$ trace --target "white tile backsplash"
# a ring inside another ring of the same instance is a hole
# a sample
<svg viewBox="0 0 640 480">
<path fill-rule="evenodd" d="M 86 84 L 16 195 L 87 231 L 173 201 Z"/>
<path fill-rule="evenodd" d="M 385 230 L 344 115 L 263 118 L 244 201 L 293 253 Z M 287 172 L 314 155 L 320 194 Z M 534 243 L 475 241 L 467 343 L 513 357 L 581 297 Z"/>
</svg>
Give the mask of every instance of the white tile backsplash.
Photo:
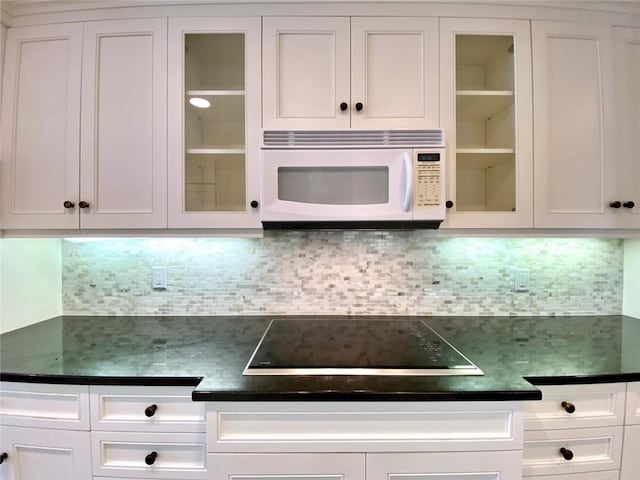
<svg viewBox="0 0 640 480">
<path fill-rule="evenodd" d="M 553 315 L 620 314 L 622 306 L 623 258 L 622 241 L 617 239 L 445 238 L 433 238 L 421 231 L 377 232 L 356 231 L 267 233 L 263 239 L 201 238 L 144 239 L 119 239 L 90 242 L 63 241 L 63 309 L 65 314 L 126 315 L 230 315 L 285 314 L 418 315 Z M 167 266 L 168 289 L 152 290 L 152 266 Z M 530 271 L 530 291 L 514 292 L 513 280 L 514 268 Z"/>
</svg>

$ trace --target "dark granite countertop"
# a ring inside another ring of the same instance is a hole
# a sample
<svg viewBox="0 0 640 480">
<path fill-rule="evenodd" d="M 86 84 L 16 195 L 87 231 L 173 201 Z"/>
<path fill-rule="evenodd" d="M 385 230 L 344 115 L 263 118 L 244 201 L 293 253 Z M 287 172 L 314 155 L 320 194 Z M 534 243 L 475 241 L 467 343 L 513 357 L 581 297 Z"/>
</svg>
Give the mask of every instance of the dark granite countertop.
<svg viewBox="0 0 640 480">
<path fill-rule="evenodd" d="M 51 383 L 128 385 L 194 385 L 193 400 L 212 401 L 356 400 L 367 401 L 461 400 L 536 400 L 542 395 L 535 385 L 632 381 L 640 381 L 640 320 L 623 316 L 550 317 L 423 317 L 427 323 L 485 372 L 483 376 L 403 377 L 360 376 L 243 376 L 242 371 L 271 319 L 279 317 L 124 317 L 60 316 L 0 336 L 0 380 Z M 376 317 L 390 320 L 416 317 Z"/>
</svg>

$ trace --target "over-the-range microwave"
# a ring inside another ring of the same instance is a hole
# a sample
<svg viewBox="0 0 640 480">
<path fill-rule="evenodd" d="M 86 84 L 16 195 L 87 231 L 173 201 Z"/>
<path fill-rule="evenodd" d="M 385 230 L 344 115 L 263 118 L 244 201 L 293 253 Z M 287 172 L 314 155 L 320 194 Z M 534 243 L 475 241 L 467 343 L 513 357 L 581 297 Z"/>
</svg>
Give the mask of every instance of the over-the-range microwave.
<svg viewBox="0 0 640 480">
<path fill-rule="evenodd" d="M 330 131 L 305 130 L 285 131 L 264 131 L 261 153 L 261 219 L 265 229 L 336 228 L 437 228 L 445 217 L 445 143 L 443 130 L 360 130 L 350 129 Z"/>
</svg>

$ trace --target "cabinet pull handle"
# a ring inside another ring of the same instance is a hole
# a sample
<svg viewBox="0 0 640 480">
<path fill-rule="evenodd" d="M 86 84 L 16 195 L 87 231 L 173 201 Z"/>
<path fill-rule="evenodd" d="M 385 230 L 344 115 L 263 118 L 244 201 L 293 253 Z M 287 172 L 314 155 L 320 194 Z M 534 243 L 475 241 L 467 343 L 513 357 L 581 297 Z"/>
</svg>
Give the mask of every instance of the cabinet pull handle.
<svg viewBox="0 0 640 480">
<path fill-rule="evenodd" d="M 345 102 L 341 102 L 339 106 L 340 110 L 344 112 L 345 111 L 348 109 L 348 104 Z"/>
<path fill-rule="evenodd" d="M 145 463 L 148 465 L 153 465 L 155 462 L 158 456 L 158 453 L 155 451 L 150 452 L 145 458 Z"/>
<path fill-rule="evenodd" d="M 156 404 L 149 405 L 151 406 L 146 407 L 144 412 L 147 417 L 153 417 L 155 414 L 158 408 Z"/>
<path fill-rule="evenodd" d="M 568 461 L 572 460 L 574 456 L 573 452 L 571 450 L 564 447 L 562 447 L 561 449 L 560 447 L 560 452 L 564 459 Z"/>
<path fill-rule="evenodd" d="M 258 208 L 259 204 L 259 202 L 255 200 L 253 200 L 250 202 L 250 206 L 255 209 L 256 208 Z"/>
<path fill-rule="evenodd" d="M 4 452 L 0 454 L 0 464 L 4 463 L 4 461 L 8 458 L 8 454 L 5 452 Z"/>
<path fill-rule="evenodd" d="M 623 207 L 631 209 L 635 207 L 635 203 L 632 201 L 628 201 L 623 203 Z"/>
<path fill-rule="evenodd" d="M 84 201 L 80 201 L 79 203 L 79 207 L 82 209 L 88 208 L 90 205 L 89 203 Z"/>
<path fill-rule="evenodd" d="M 68 200 L 63 203 L 63 207 L 67 209 L 70 209 L 75 207 L 75 203 Z"/>
<path fill-rule="evenodd" d="M 363 104 L 361 102 L 357 102 L 355 105 L 355 109 L 359 112 L 360 110 L 361 112 L 363 108 Z"/>
<path fill-rule="evenodd" d="M 449 208 L 453 208 L 454 204 L 454 202 L 449 200 L 445 203 L 446 208 L 451 209 Z"/>
<path fill-rule="evenodd" d="M 619 209 L 622 205 L 623 204 L 619 201 L 612 201 L 614 202 L 610 202 L 609 207 L 616 209 Z"/>
<path fill-rule="evenodd" d="M 570 414 L 574 413 L 576 409 L 574 404 L 570 402 L 564 401 L 561 404 L 562 408 L 568 413 Z"/>
</svg>

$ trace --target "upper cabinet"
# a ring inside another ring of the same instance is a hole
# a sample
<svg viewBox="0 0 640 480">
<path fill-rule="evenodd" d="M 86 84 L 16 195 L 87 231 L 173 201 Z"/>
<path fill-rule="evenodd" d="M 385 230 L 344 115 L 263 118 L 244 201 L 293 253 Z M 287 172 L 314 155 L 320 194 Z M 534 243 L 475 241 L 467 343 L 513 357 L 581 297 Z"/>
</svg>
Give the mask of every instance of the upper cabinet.
<svg viewBox="0 0 640 480">
<path fill-rule="evenodd" d="M 450 227 L 480 227 L 489 228 L 512 227 L 531 227 L 533 222 L 532 177 L 532 109 L 531 86 L 531 54 L 529 22 L 516 20 L 464 19 L 448 18 L 440 21 L 440 106 L 442 125 L 446 132 L 448 168 L 447 219 L 444 225 Z"/>
<path fill-rule="evenodd" d="M 611 30 L 610 26 L 534 21 L 532 25 L 533 73 L 534 86 L 535 216 L 534 226 L 545 228 L 608 228 L 617 226 L 618 217 L 614 202 L 622 199 L 617 187 L 614 94 Z"/>
<path fill-rule="evenodd" d="M 624 228 L 640 228 L 640 29 L 616 27 L 614 31 L 614 40 L 616 84 L 616 97 L 618 141 L 618 178 L 617 197 L 612 196 L 611 200 L 620 204 L 615 211 L 617 218 L 617 226 Z"/>
<path fill-rule="evenodd" d="M 260 19 L 248 17 L 222 18 L 170 18 L 169 41 L 169 154 L 169 226 L 184 228 L 254 228 L 260 226 L 258 198 L 259 189 L 260 81 Z"/>
<path fill-rule="evenodd" d="M 263 22 L 263 125 L 264 129 L 415 128 L 438 128 L 438 27 L 436 18 L 369 17 L 264 17 Z"/>
<path fill-rule="evenodd" d="M 141 228 L 166 227 L 166 19 L 144 19 L 140 20 L 88 22 L 84 24 L 62 24 L 51 26 L 11 28 L 8 35 L 5 89 L 3 103 L 3 163 L 7 172 L 3 177 L 3 228 Z"/>
</svg>

